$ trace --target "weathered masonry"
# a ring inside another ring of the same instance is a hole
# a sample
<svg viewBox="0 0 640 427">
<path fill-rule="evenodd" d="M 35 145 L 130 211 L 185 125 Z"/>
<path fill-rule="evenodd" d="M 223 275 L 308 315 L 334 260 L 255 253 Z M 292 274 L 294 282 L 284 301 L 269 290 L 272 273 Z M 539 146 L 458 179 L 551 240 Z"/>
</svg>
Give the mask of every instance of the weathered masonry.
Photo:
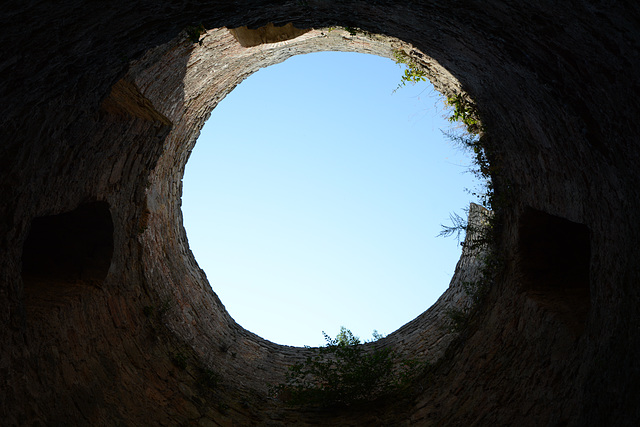
<svg viewBox="0 0 640 427">
<path fill-rule="evenodd" d="M 3 425 L 546 425 L 638 425 L 640 392 L 640 193 L 638 181 L 640 146 L 640 5 L 630 1 L 514 2 L 504 0 L 392 1 L 385 0 L 225 1 L 54 2 L 9 0 L 0 9 L 0 198 L 0 417 Z M 280 380 L 288 365 L 305 357 L 307 349 L 277 346 L 237 326 L 211 289 L 189 250 L 180 212 L 181 180 L 185 164 L 204 122 L 216 104 L 250 73 L 294 55 L 325 50 L 343 50 L 393 57 L 394 50 L 402 50 L 422 65 L 437 89 L 446 94 L 463 91 L 475 101 L 487 136 L 486 151 L 496 168 L 494 178 L 499 205 L 498 242 L 502 267 L 473 323 L 457 338 L 442 327 L 447 306 L 466 303 L 460 286 L 478 271 L 477 259 L 466 251 L 448 290 L 434 307 L 386 338 L 385 343 L 412 357 L 440 362 L 432 373 L 403 396 L 368 407 L 321 410 L 288 407 L 268 394 L 268 385 Z"/>
</svg>

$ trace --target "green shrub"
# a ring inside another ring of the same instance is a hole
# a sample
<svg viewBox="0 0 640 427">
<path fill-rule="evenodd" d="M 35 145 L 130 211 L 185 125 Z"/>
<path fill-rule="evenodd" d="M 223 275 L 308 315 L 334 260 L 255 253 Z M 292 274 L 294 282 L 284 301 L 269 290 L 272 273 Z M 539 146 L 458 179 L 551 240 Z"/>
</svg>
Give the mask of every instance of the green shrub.
<svg viewBox="0 0 640 427">
<path fill-rule="evenodd" d="M 345 26 L 344 29 L 348 32 L 349 32 L 351 36 L 353 36 L 357 35 L 358 31 L 358 29 L 351 27 Z"/>
<path fill-rule="evenodd" d="M 371 400 L 398 390 L 407 385 L 416 373 L 418 364 L 412 361 L 403 361 L 397 353 L 388 348 L 381 348 L 373 350 L 366 350 L 358 338 L 343 326 L 334 340 L 325 333 L 326 346 L 315 349 L 315 355 L 307 357 L 306 361 L 292 365 L 286 375 L 285 382 L 276 386 L 274 391 L 288 403 L 292 405 L 317 405 L 321 406 L 348 405 Z M 374 331 L 374 339 L 380 339 L 381 335 Z"/>
<path fill-rule="evenodd" d="M 475 191 L 470 191 L 471 194 L 477 197 L 481 205 L 488 209 L 493 209 L 494 188 L 492 179 L 494 174 L 498 172 L 497 168 L 490 164 L 484 147 L 484 143 L 487 137 L 484 135 L 481 137 L 477 135 L 464 132 L 442 131 L 445 136 L 454 144 L 473 153 L 473 161 L 476 166 L 470 170 L 482 184 L 482 188 Z M 453 224 L 456 224 L 452 217 Z"/>
</svg>

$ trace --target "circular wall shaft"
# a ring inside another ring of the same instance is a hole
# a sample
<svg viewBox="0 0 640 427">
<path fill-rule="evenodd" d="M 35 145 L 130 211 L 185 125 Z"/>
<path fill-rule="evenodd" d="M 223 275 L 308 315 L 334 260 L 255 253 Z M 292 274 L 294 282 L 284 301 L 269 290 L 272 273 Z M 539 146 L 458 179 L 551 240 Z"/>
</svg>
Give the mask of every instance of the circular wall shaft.
<svg viewBox="0 0 640 427">
<path fill-rule="evenodd" d="M 0 94 L 1 284 L 0 413 L 6 424 L 117 424 L 290 425 L 294 424 L 469 425 L 626 425 L 638 420 L 638 287 L 638 151 L 640 6 L 577 1 L 571 7 L 547 1 L 515 5 L 505 1 L 432 2 L 346 1 L 311 0 L 302 2 L 122 3 L 78 8 L 74 2 L 5 5 L 0 13 L 3 24 Z M 462 284 L 480 273 L 482 263 L 467 250 L 447 291 L 435 306 L 382 341 L 408 356 L 435 362 L 431 374 L 420 378 L 406 394 L 367 406 L 323 410 L 289 407 L 269 394 L 268 385 L 281 380 L 288 365 L 304 358 L 310 350 L 271 344 L 236 324 L 214 294 L 188 248 L 180 211 L 181 176 L 201 126 L 217 103 L 250 73 L 293 55 L 324 50 L 346 50 L 392 57 L 394 49 L 404 50 L 424 66 L 436 88 L 445 94 L 464 92 L 477 103 L 494 180 L 497 249 L 490 263 L 495 274 L 484 301 L 461 332 L 452 334 L 445 326 L 447 308 L 468 305 Z M 358 29 L 355 35 L 343 30 L 324 31 L 337 25 Z"/>
</svg>

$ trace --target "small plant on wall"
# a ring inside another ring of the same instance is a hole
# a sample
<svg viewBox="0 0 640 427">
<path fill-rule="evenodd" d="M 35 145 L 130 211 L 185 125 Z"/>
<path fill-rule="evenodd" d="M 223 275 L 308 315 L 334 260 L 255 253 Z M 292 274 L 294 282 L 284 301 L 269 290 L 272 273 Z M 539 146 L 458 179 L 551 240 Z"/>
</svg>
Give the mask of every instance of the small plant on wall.
<svg viewBox="0 0 640 427">
<path fill-rule="evenodd" d="M 385 347 L 372 350 L 366 350 L 358 337 L 354 336 L 350 330 L 342 327 L 335 339 L 324 333 L 327 346 L 314 349 L 315 353 L 304 361 L 292 365 L 286 375 L 285 382 L 273 387 L 274 393 L 291 405 L 336 406 L 345 406 L 373 400 L 377 398 L 397 391 L 407 386 L 416 373 L 421 371 L 417 362 L 402 359 L 395 351 Z M 374 341 L 382 337 L 374 331 Z"/>
<path fill-rule="evenodd" d="M 503 194 L 509 186 L 502 181 L 502 195 L 498 201 L 495 196 L 493 179 L 500 176 L 499 166 L 490 164 L 486 148 L 489 144 L 490 140 L 482 124 L 476 104 L 468 94 L 459 88 L 449 88 L 443 95 L 447 118 L 450 123 L 459 125 L 442 132 L 455 146 L 471 152 L 473 163 L 471 171 L 480 181 L 480 187 L 469 191 L 485 209 L 495 211 L 503 207 L 510 201 Z M 481 306 L 496 276 L 501 272 L 502 258 L 495 253 L 496 230 L 498 221 L 495 214 L 489 214 L 483 224 L 468 224 L 466 219 L 454 212 L 450 216 L 451 225 L 442 225 L 442 230 L 439 236 L 455 236 L 459 240 L 469 232 L 475 238 L 466 240 L 464 244 L 468 249 L 476 251 L 481 259 L 480 275 L 475 281 L 463 283 L 465 293 L 470 297 L 472 303 L 470 307 L 461 308 L 451 307 L 445 314 L 449 320 L 449 327 L 452 332 L 460 332 L 468 326 L 471 314 Z M 394 50 L 393 54 L 397 64 L 406 66 L 400 82 L 394 92 L 408 84 L 415 84 L 425 81 L 429 71 L 407 52 L 402 50 Z"/>
<path fill-rule="evenodd" d="M 202 23 L 197 25 L 187 26 L 185 30 L 186 30 L 188 40 L 193 43 L 197 43 L 202 46 L 204 40 L 199 37 L 206 32 L 206 30 Z"/>
<path fill-rule="evenodd" d="M 443 131 L 446 137 L 459 147 L 472 151 L 476 168 L 471 171 L 483 182 L 484 188 L 471 194 L 479 198 L 481 204 L 486 208 L 491 209 L 493 194 L 492 176 L 496 173 L 496 169 L 490 166 L 485 148 L 486 138 L 475 103 L 471 99 L 464 91 L 447 94 L 443 100 L 448 109 L 448 121 L 452 123 L 461 123 L 464 127 L 462 132 L 450 131 Z M 399 49 L 392 51 L 397 64 L 406 66 L 400 82 L 394 92 L 409 84 L 415 84 L 426 81 L 427 71 L 413 58 L 404 51 Z"/>
<path fill-rule="evenodd" d="M 474 104 L 468 100 L 461 94 L 455 94 L 446 98 L 446 105 L 452 108 L 451 116 L 447 119 L 451 122 L 460 122 L 465 125 L 466 129 L 469 134 L 479 134 L 481 130 L 480 122 L 477 116 L 477 112 Z"/>
<path fill-rule="evenodd" d="M 401 81 L 398 86 L 394 91 L 394 92 L 403 87 L 408 83 L 413 84 L 426 81 L 426 72 L 405 52 L 401 50 L 393 50 L 394 57 L 397 64 L 406 66 L 404 73 L 401 77 Z"/>
</svg>

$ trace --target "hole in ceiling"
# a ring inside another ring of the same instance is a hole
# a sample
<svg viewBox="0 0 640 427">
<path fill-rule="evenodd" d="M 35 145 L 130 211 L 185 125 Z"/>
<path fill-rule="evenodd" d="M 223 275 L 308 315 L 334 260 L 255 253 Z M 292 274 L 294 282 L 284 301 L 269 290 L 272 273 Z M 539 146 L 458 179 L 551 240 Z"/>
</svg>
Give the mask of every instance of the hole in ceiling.
<svg viewBox="0 0 640 427">
<path fill-rule="evenodd" d="M 452 145 L 439 130 L 450 128 L 441 99 L 429 82 L 393 91 L 399 84 L 403 70 L 390 59 L 355 53 L 324 52 L 296 56 L 282 63 L 261 70 L 242 83 L 217 106 L 203 129 L 185 170 L 183 190 L 183 215 L 191 249 L 213 288 L 237 323 L 269 340 L 288 345 L 323 345 L 322 330 L 334 336 L 342 324 L 366 340 L 374 329 L 386 335 L 408 322 L 432 305 L 448 286 L 461 252 L 455 239 L 436 239 L 441 224 L 447 222 L 450 212 L 466 208 L 473 199 L 464 189 L 477 187 L 477 180 L 469 171 L 470 157 Z"/>
</svg>

